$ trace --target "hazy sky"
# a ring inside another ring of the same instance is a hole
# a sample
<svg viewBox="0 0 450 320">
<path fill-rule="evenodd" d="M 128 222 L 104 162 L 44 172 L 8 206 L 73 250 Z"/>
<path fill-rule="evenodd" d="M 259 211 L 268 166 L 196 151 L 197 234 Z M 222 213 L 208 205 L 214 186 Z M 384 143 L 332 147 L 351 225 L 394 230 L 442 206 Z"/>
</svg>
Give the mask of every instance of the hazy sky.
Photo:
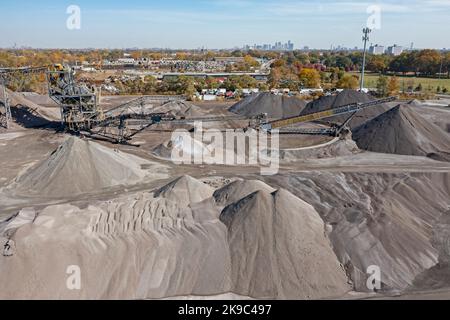
<svg viewBox="0 0 450 320">
<path fill-rule="evenodd" d="M 0 0 L 0 47 L 25 46 L 44 48 L 83 48 L 87 47 L 116 48 L 136 47 L 145 48 L 157 47 L 172 48 L 230 48 L 247 44 L 292 40 L 298 48 L 306 45 L 315 48 L 328 48 L 332 45 L 361 46 L 361 29 L 365 26 L 369 15 L 366 10 L 370 5 L 377 4 L 381 7 L 381 29 L 372 33 L 371 42 L 387 45 L 396 44 L 409 46 L 412 41 L 417 48 L 450 48 L 450 0 L 390 0 L 376 1 L 324 0 L 315 1 L 311 0 L 147 0 L 98 1 L 78 0 L 20 0 L 12 1 Z M 68 5 L 78 5 L 81 9 L 81 30 L 67 30 L 66 23 L 69 16 L 66 12 Z"/>
</svg>

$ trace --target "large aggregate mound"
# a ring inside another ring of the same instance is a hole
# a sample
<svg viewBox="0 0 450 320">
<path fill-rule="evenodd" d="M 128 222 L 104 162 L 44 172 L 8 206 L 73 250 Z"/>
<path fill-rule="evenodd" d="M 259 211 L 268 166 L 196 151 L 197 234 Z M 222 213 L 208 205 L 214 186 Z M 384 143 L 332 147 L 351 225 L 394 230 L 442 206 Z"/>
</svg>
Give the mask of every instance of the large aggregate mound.
<svg viewBox="0 0 450 320">
<path fill-rule="evenodd" d="M 97 201 L 82 207 L 69 204 L 51 206 L 38 210 L 27 208 L 0 224 L 0 243 L 2 247 L 9 240 L 11 256 L 0 256 L 0 276 L 2 287 L 0 298 L 68 299 L 139 299 L 194 295 L 208 296 L 232 292 L 242 296 L 261 298 L 320 298 L 341 296 L 349 290 L 345 273 L 332 250 L 325 233 L 325 226 L 318 214 L 311 206 L 284 190 L 276 191 L 262 182 L 247 184 L 261 190 L 246 196 L 248 189 L 220 214 L 221 209 L 211 196 L 213 190 L 198 180 L 188 176 L 183 176 L 154 192 L 138 192 L 107 201 Z M 68 266 L 79 266 L 81 273 L 81 290 L 68 290 Z"/>
<path fill-rule="evenodd" d="M 308 114 L 336 108 L 342 106 L 355 103 L 366 103 L 375 100 L 375 98 L 368 94 L 354 90 L 345 90 L 335 95 L 324 96 L 307 104 L 307 105 L 303 110 L 301 114 L 304 115 Z M 378 106 L 370 107 L 360 111 L 354 117 L 350 122 L 349 127 L 354 128 L 364 123 L 389 110 L 388 105 L 380 105 Z M 323 120 L 339 123 L 343 123 L 350 115 L 341 115 L 325 119 Z"/>
<path fill-rule="evenodd" d="M 318 213 L 308 204 L 287 191 L 281 189 L 272 193 L 262 190 L 254 192 L 241 200 L 230 205 L 223 210 L 220 218 L 227 226 L 232 266 L 231 273 L 233 288 L 233 292 L 260 298 L 273 297 L 281 299 L 290 298 L 311 299 L 338 295 L 350 289 L 347 283 L 347 278 L 343 268 L 338 261 L 325 234 L 325 226 Z"/>
<path fill-rule="evenodd" d="M 367 268 L 374 265 L 380 267 L 383 290 L 400 290 L 413 286 L 415 279 L 428 270 L 438 278 L 441 286 L 450 286 L 450 277 L 432 268 L 449 259 L 450 253 L 448 249 L 448 218 L 450 202 L 450 173 L 336 173 L 324 172 L 311 172 L 282 174 L 272 177 L 267 181 L 273 186 L 282 186 L 314 207 L 325 222 L 332 227 L 329 237 L 339 260 L 345 266 L 357 291 L 367 291 L 366 282 L 368 278 Z M 446 220 L 445 228 L 442 219 Z"/>
<path fill-rule="evenodd" d="M 207 152 L 207 146 L 203 143 L 195 139 L 189 135 L 184 136 L 178 136 L 166 141 L 163 143 L 155 147 L 152 151 L 153 154 L 159 157 L 167 159 L 171 159 L 174 155 L 177 156 L 177 155 L 192 158 L 196 156 L 200 156 Z"/>
<path fill-rule="evenodd" d="M 201 202 L 206 199 L 211 197 L 214 191 L 211 187 L 204 183 L 200 181 L 189 176 L 185 175 L 173 181 L 167 185 L 159 189 L 155 192 L 155 196 L 164 198 L 169 199 L 176 202 L 181 206 L 187 206 L 191 203 Z"/>
<path fill-rule="evenodd" d="M 406 104 L 413 106 L 420 107 L 424 105 L 419 101 L 420 100 L 415 99 L 414 99 L 410 101 Z"/>
<path fill-rule="evenodd" d="M 53 197 L 68 196 L 97 191 L 101 189 L 118 185 L 125 185 L 135 183 L 141 180 L 149 173 L 145 170 L 140 167 L 151 163 L 138 157 L 105 147 L 95 142 L 82 140 L 71 136 L 45 160 L 30 168 L 15 181 L 10 187 L 23 194 L 36 194 Z M 163 177 L 160 167 L 159 171 Z"/>
<path fill-rule="evenodd" d="M 214 192 L 214 197 L 217 204 L 222 206 L 226 206 L 243 198 L 257 191 L 263 190 L 269 192 L 273 192 L 276 190 L 271 187 L 263 182 L 258 180 L 236 180 Z"/>
<path fill-rule="evenodd" d="M 174 116 L 181 117 L 199 117 L 203 116 L 208 113 L 198 106 L 195 105 L 188 101 L 182 100 L 178 100 L 172 101 L 162 104 L 158 103 L 145 102 L 142 104 L 137 104 L 129 106 L 128 104 L 121 106 L 116 107 L 108 111 L 108 115 L 114 116 L 118 116 L 122 114 L 140 114 L 163 113 L 168 113 Z M 161 127 L 161 124 L 157 125 Z"/>
<path fill-rule="evenodd" d="M 175 136 L 152 149 L 152 154 L 161 158 L 182 162 L 190 164 L 199 159 L 203 159 L 207 163 L 226 164 L 226 156 L 233 153 L 236 160 L 240 163 L 246 163 L 246 157 L 236 154 L 236 150 L 226 149 L 227 145 L 221 146 L 214 143 L 208 145 L 190 135 L 182 135 L 178 136 Z"/>
<path fill-rule="evenodd" d="M 155 107 L 150 110 L 153 112 L 160 113 L 158 112 L 164 113 L 169 112 L 175 116 L 194 117 L 199 117 L 204 115 L 205 113 L 201 108 L 191 103 L 191 102 L 179 100 L 180 101 L 172 101 L 161 106 Z"/>
<path fill-rule="evenodd" d="M 343 156 L 347 156 L 361 152 L 358 147 L 354 141 L 349 137 L 342 139 L 336 138 L 331 141 L 318 145 L 307 147 L 291 149 L 271 150 L 271 152 L 278 152 L 278 159 L 288 162 L 295 162 L 300 160 L 311 159 L 316 159 L 333 158 Z"/>
<path fill-rule="evenodd" d="M 277 118 L 277 119 L 295 116 L 299 115 L 306 106 L 306 102 L 296 97 L 289 97 L 282 95 L 276 95 L 265 92 L 262 93 L 251 95 L 232 106 L 229 110 L 234 113 L 245 116 L 253 116 L 264 113 L 267 113 L 269 118 Z"/>
<path fill-rule="evenodd" d="M 8 257 L 0 256 L 1 284 L 0 299 L 134 299 L 157 298 L 185 295 L 209 295 L 230 292 L 230 260 L 225 226 L 218 221 L 219 212 L 213 205 L 213 200 L 198 207 L 180 207 L 178 202 L 161 197 L 154 197 L 152 193 L 141 193 L 104 202 L 93 203 L 86 208 L 68 204 L 50 206 L 39 211 L 21 226 L 22 220 L 28 215 L 20 214 L 0 228 L 8 231 L 0 235 L 1 248 L 9 237 L 13 255 Z M 78 267 L 81 272 L 81 290 L 71 290 L 67 285 L 70 270 L 70 266 Z M 205 212 L 210 212 L 215 220 L 205 219 Z M 21 221 L 14 221 L 20 217 Z"/>
<path fill-rule="evenodd" d="M 216 191 L 215 197 L 202 200 L 212 192 L 210 188 L 202 197 L 181 199 L 172 192 L 179 188 L 207 190 L 201 182 L 188 176 L 179 178 L 155 192 L 141 192 L 106 201 L 92 202 L 89 206 L 57 205 L 35 210 L 27 208 L 0 224 L 0 248 L 10 239 L 10 256 L 0 256 L 1 298 L 68 299 L 138 299 L 188 295 L 212 295 L 230 292 L 257 298 L 321 298 L 341 296 L 349 289 L 341 263 L 357 291 L 367 291 L 368 266 L 380 266 L 382 290 L 446 288 L 450 285 L 448 240 L 449 236 L 450 173 L 356 173 L 311 171 L 298 173 L 281 173 L 266 180 L 270 185 L 254 181 L 234 183 Z M 82 270 L 82 290 L 68 290 L 66 269 L 74 264 Z M 220 199 L 227 200 L 228 206 L 222 210 Z"/>
<path fill-rule="evenodd" d="M 388 153 L 405 155 L 426 156 L 437 160 L 450 161 L 450 137 L 440 128 L 430 121 L 424 118 L 417 112 L 408 105 L 399 105 L 394 108 L 361 126 L 354 131 L 353 137 L 361 149 L 383 153 Z"/>
</svg>

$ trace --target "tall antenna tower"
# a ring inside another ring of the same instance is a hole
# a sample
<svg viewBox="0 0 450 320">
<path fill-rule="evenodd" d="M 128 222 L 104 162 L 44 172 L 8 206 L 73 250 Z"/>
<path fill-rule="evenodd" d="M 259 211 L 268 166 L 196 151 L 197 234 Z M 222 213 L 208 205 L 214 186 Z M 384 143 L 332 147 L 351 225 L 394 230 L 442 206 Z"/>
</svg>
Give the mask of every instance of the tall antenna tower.
<svg viewBox="0 0 450 320">
<path fill-rule="evenodd" d="M 363 31 L 364 50 L 363 51 L 363 60 L 361 74 L 360 91 L 362 91 L 364 87 L 364 79 L 365 69 L 366 59 L 367 43 L 369 40 L 369 34 L 371 31 L 371 29 L 369 28 L 364 28 Z"/>
</svg>

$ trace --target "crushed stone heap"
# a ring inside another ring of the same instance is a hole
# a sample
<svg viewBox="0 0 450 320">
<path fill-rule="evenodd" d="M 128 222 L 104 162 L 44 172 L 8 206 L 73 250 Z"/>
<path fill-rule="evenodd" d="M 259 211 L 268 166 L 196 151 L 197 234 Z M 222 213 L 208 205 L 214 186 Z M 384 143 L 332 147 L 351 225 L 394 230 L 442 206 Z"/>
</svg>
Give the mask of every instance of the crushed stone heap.
<svg viewBox="0 0 450 320">
<path fill-rule="evenodd" d="M 375 152 L 405 155 L 425 156 L 442 161 L 450 161 L 450 137 L 440 128 L 428 120 L 424 118 L 409 105 L 399 105 L 356 129 L 353 133 L 353 137 L 360 148 Z"/>
<path fill-rule="evenodd" d="M 73 137 L 70 137 L 46 159 L 30 168 L 15 181 L 10 187 L 15 189 L 22 194 L 37 194 L 52 197 L 70 196 L 95 191 L 112 186 L 133 184 L 143 179 L 149 172 L 140 166 L 151 163 L 136 156 L 105 147 L 97 143 Z"/>
<path fill-rule="evenodd" d="M 299 115 L 306 105 L 306 102 L 298 98 L 272 94 L 267 92 L 251 95 L 232 106 L 229 110 L 234 113 L 245 116 L 253 116 L 264 113 L 267 113 L 269 118 L 276 118 L 278 119 L 295 116 Z"/>
</svg>

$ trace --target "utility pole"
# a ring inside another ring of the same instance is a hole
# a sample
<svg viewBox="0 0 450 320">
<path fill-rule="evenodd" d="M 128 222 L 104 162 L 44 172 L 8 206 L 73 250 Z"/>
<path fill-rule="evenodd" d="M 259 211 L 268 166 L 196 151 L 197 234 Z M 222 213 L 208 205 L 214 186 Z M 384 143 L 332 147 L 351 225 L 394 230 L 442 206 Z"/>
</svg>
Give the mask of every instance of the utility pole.
<svg viewBox="0 0 450 320">
<path fill-rule="evenodd" d="M 361 74 L 360 91 L 362 91 L 364 87 L 364 77 L 365 71 L 366 57 L 367 45 L 367 41 L 369 41 L 369 34 L 371 31 L 371 29 L 369 28 L 364 28 L 363 31 L 364 36 L 363 37 L 364 45 L 363 58 L 363 62 L 362 67 Z"/>
</svg>

